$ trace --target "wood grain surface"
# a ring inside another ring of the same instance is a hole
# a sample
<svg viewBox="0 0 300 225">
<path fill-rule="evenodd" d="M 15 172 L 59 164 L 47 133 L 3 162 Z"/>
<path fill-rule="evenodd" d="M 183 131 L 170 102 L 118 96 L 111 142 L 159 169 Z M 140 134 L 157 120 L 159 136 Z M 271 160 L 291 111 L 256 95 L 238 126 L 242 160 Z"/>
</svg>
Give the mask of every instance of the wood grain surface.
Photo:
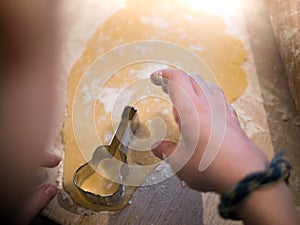
<svg viewBox="0 0 300 225">
<path fill-rule="evenodd" d="M 59 200 L 50 202 L 51 203 L 44 212 L 47 217 L 61 224 L 120 224 L 124 225 L 135 224 L 199 224 L 203 224 L 203 209 L 201 193 L 190 189 L 183 185 L 179 179 L 175 177 L 173 177 L 157 185 L 140 187 L 133 197 L 131 205 L 122 211 L 114 213 L 98 213 L 94 215 L 86 216 L 81 216 L 60 205 Z"/>
<path fill-rule="evenodd" d="M 289 79 L 289 83 L 297 108 L 299 114 L 300 112 L 300 1 L 298 0 L 267 0 L 271 22 L 278 46 L 280 54 L 284 63 L 285 67 Z"/>
</svg>

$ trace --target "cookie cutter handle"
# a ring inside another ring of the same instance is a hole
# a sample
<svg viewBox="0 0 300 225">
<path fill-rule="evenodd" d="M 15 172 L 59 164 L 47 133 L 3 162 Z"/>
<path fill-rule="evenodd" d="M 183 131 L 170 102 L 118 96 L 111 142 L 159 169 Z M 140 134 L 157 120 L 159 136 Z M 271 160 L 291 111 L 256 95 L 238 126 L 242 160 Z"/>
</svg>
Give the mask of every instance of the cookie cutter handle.
<svg viewBox="0 0 300 225">
<path fill-rule="evenodd" d="M 133 135 L 138 126 L 139 123 L 136 109 L 130 106 L 126 106 L 122 114 L 121 121 L 111 142 L 108 148 L 108 152 L 113 156 L 115 156 L 118 151 L 119 151 L 121 157 L 121 161 L 125 162 L 127 161 L 126 156 L 127 151 Z"/>
</svg>

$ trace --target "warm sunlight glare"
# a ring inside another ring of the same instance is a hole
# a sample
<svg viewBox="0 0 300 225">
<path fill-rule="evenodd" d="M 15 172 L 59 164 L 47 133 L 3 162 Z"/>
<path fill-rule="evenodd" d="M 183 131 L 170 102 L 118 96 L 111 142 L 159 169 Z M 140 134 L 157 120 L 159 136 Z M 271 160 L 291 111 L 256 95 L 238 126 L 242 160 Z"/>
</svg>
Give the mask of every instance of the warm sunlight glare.
<svg viewBox="0 0 300 225">
<path fill-rule="evenodd" d="M 242 0 L 183 0 L 185 1 L 193 8 L 197 10 L 202 10 L 215 13 L 221 15 L 227 15 L 239 10 L 241 3 Z"/>
</svg>

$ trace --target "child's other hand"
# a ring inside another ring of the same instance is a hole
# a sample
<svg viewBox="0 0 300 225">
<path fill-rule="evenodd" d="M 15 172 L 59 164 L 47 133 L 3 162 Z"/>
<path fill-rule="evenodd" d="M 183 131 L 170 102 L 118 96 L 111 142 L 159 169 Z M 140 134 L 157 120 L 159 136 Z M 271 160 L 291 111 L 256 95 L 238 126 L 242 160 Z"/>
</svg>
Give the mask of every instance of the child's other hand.
<svg viewBox="0 0 300 225">
<path fill-rule="evenodd" d="M 29 224 L 47 205 L 50 201 L 54 198 L 58 191 L 56 186 L 52 184 L 42 184 L 32 190 L 32 193 L 21 209 L 20 213 L 17 217 L 17 224 Z M 41 166 L 47 168 L 51 168 L 56 167 L 59 163 L 61 159 L 57 156 L 52 154 L 46 153 L 45 152 L 42 162 L 41 161 Z"/>
</svg>

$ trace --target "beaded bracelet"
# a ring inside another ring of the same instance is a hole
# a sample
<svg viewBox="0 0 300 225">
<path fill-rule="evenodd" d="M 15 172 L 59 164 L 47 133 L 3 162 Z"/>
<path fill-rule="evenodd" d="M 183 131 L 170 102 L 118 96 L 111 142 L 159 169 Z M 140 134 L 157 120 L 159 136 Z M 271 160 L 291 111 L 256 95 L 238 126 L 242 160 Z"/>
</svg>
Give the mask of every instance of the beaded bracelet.
<svg viewBox="0 0 300 225">
<path fill-rule="evenodd" d="M 247 197 L 254 191 L 258 189 L 271 183 L 273 183 L 283 179 L 288 183 L 288 180 L 290 175 L 291 165 L 286 159 L 282 158 L 283 154 L 285 153 L 284 150 L 280 150 L 280 151 L 276 153 L 268 168 L 264 171 L 251 174 L 242 179 L 240 182 L 228 191 L 221 195 L 221 201 L 219 205 L 218 204 L 218 209 L 220 216 L 226 219 L 241 220 L 234 212 Z"/>
</svg>

